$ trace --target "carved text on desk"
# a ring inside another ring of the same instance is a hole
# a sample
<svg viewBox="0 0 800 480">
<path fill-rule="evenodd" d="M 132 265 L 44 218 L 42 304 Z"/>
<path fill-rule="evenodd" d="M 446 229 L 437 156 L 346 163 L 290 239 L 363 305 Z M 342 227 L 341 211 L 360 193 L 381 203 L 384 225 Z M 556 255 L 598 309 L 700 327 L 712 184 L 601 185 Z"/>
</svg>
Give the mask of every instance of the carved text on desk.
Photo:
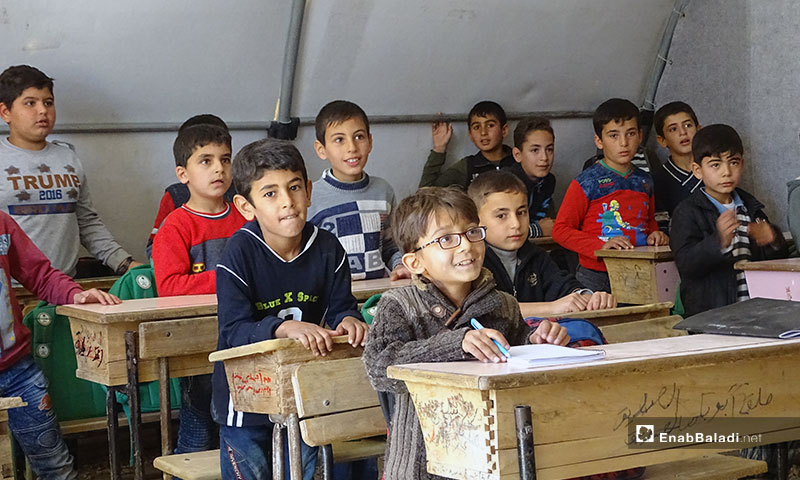
<svg viewBox="0 0 800 480">
<path fill-rule="evenodd" d="M 74 345 L 77 356 L 85 358 L 91 363 L 96 362 L 98 367 L 102 365 L 104 357 L 104 344 L 101 332 L 86 330 L 77 330 L 74 336 Z"/>
<path fill-rule="evenodd" d="M 655 392 L 644 392 L 640 400 L 632 407 L 627 406 L 618 411 L 618 421 L 613 430 L 629 427 L 635 419 L 643 416 L 669 418 L 659 430 L 668 433 L 677 433 L 695 427 L 702 422 L 707 424 L 718 418 L 726 418 L 747 417 L 752 413 L 771 404 L 774 398 L 773 394 L 764 387 L 745 382 L 731 384 L 726 388 L 714 389 L 707 391 L 694 390 L 682 396 L 682 387 L 676 383 L 662 386 Z"/>
<path fill-rule="evenodd" d="M 231 374 L 232 382 L 232 393 L 235 399 L 241 393 L 245 392 L 253 395 L 268 396 L 272 396 L 272 388 L 270 385 L 272 382 L 272 378 L 260 371 L 253 373 L 241 373 L 235 372 Z"/>
</svg>

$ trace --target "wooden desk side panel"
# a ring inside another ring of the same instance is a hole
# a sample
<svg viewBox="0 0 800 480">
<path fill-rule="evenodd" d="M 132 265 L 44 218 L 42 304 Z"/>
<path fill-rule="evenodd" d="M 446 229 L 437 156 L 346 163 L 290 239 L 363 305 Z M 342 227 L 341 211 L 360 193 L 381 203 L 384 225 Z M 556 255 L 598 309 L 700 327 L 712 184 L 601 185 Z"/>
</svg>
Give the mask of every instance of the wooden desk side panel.
<svg viewBox="0 0 800 480">
<path fill-rule="evenodd" d="M 488 393 L 475 390 L 461 389 L 405 382 L 411 394 L 424 437 L 428 461 L 428 471 L 438 475 L 453 478 L 490 479 L 497 468 L 497 439 L 492 432 L 491 426 L 494 420 L 490 417 L 491 403 L 488 399 Z"/>
<path fill-rule="evenodd" d="M 653 260 L 633 258 L 629 259 L 605 258 L 604 262 L 608 272 L 612 292 L 619 303 L 641 304 L 658 302 L 656 272 L 656 265 Z"/>
<path fill-rule="evenodd" d="M 633 373 L 613 378 L 492 391 L 490 397 L 494 401 L 496 421 L 492 427 L 498 440 L 498 450 L 511 452 L 516 446 L 513 410 L 516 405 L 529 404 L 533 406 L 534 435 L 537 472 L 542 472 L 542 478 L 562 478 L 659 463 L 712 453 L 711 449 L 672 448 L 662 450 L 634 449 L 628 448 L 628 424 L 638 418 L 667 418 L 679 426 L 675 433 L 691 431 L 687 426 L 690 422 L 701 422 L 713 429 L 714 421 L 726 417 L 768 417 L 797 418 L 794 422 L 771 425 L 768 421 L 747 423 L 752 430 L 739 433 L 765 433 L 764 438 L 789 440 L 800 431 L 800 393 L 790 380 L 797 368 L 798 355 L 782 355 L 777 357 L 694 367 L 688 365 L 656 374 Z M 500 455 L 501 474 L 515 473 L 518 464 L 502 457 L 507 454 Z"/>
</svg>

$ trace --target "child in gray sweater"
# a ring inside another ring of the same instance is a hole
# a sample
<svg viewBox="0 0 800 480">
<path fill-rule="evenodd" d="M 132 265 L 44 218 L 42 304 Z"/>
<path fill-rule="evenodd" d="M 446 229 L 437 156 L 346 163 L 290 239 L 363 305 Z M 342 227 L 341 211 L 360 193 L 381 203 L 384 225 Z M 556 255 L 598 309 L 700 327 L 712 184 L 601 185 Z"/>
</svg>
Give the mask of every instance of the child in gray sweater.
<svg viewBox="0 0 800 480">
<path fill-rule="evenodd" d="M 413 274 L 412 285 L 388 291 L 381 298 L 365 348 L 363 358 L 371 383 L 376 390 L 394 393 L 395 401 L 384 467 L 386 480 L 440 478 L 426 471 L 426 454 L 421 429 L 411 397 L 403 382 L 390 379 L 385 375 L 389 365 L 421 362 L 440 362 L 475 359 L 485 362 L 502 362 L 506 360 L 492 340 L 505 346 L 533 343 L 567 344 L 569 338 L 563 326 L 545 320 L 534 330 L 523 321 L 518 304 L 512 296 L 497 290 L 491 273 L 483 268 L 485 228 L 480 227 L 477 208 L 467 195 L 456 188 L 429 187 L 421 189 L 415 194 L 403 200 L 395 211 L 393 225 L 394 237 L 403 252 L 402 262 Z M 475 318 L 487 328 L 480 330 L 470 330 L 469 320 Z"/>
</svg>

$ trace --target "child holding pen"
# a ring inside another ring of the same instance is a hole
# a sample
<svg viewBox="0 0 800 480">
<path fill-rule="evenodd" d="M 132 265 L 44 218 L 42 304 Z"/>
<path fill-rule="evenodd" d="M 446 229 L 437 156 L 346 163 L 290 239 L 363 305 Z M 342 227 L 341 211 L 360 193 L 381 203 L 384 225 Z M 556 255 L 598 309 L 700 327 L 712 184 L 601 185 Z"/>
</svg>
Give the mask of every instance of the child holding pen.
<svg viewBox="0 0 800 480">
<path fill-rule="evenodd" d="M 475 358 L 484 362 L 502 362 L 506 360 L 499 346 L 509 348 L 511 344 L 539 343 L 568 344 L 569 338 L 563 326 L 544 320 L 534 330 L 523 321 L 518 304 L 512 296 L 497 290 L 491 273 L 483 268 L 485 228 L 480 226 L 476 206 L 465 193 L 456 188 L 431 187 L 422 189 L 401 202 L 394 214 L 392 225 L 394 237 L 403 253 L 402 262 L 413 274 L 412 285 L 388 291 L 381 298 L 365 348 L 363 358 L 371 383 L 376 390 L 395 393 L 395 403 L 384 466 L 386 480 L 439 478 L 426 471 L 426 455 L 420 425 L 410 396 L 403 382 L 390 379 L 386 376 L 386 368 L 393 364 L 465 360 Z M 487 328 L 472 329 L 469 324 L 472 318 Z"/>
</svg>

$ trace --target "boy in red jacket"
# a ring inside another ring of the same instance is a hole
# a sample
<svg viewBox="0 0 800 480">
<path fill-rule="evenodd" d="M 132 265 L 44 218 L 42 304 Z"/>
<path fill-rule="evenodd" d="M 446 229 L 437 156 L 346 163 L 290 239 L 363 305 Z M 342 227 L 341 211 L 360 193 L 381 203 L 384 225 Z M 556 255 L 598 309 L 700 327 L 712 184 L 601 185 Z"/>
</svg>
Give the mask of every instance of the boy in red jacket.
<svg viewBox="0 0 800 480">
<path fill-rule="evenodd" d="M 51 408 L 46 379 L 31 357 L 31 333 L 22 323 L 22 312 L 11 285 L 12 277 L 42 300 L 55 304 L 67 304 L 100 303 L 105 305 L 120 303 L 119 299 L 112 295 L 95 289 L 85 291 L 67 275 L 52 267 L 50 262 L 9 215 L 0 210 L 0 268 L 4 272 L 0 276 L 0 296 L 6 307 L 0 309 L 0 397 L 21 397 L 27 406 L 11 409 L 8 413 L 10 430 L 18 441 L 37 476 L 42 479 L 72 479 L 77 477 L 73 467 L 73 460 L 61 436 L 55 413 Z"/>
</svg>

